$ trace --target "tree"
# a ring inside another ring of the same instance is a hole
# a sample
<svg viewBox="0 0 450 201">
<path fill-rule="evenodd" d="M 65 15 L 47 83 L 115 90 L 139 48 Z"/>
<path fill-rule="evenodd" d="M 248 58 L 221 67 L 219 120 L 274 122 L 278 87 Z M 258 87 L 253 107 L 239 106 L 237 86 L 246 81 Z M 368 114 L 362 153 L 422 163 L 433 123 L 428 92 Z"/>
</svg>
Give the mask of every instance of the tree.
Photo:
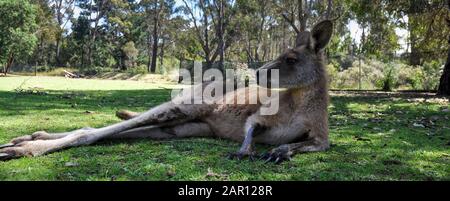
<svg viewBox="0 0 450 201">
<path fill-rule="evenodd" d="M 2 20 L 0 22 L 0 61 L 4 66 L 3 72 L 6 76 L 14 61 L 25 59 L 27 56 L 31 55 L 36 45 L 37 39 L 33 32 L 36 30 L 36 7 L 26 0 L 0 0 L 0 16 L 2 16 Z"/>
<path fill-rule="evenodd" d="M 107 0 L 78 0 L 78 5 L 82 10 L 80 17 L 82 16 L 89 20 L 89 31 L 87 43 L 86 61 L 88 66 L 92 66 L 94 60 L 93 57 L 93 52 L 96 52 L 96 45 L 99 43 L 96 43 L 98 38 L 101 26 L 100 22 L 102 18 L 103 19 L 110 8 L 112 2 Z"/>
<path fill-rule="evenodd" d="M 30 62 L 35 64 L 35 73 L 37 65 L 43 65 L 47 66 L 50 63 L 52 63 L 52 60 L 57 58 L 53 58 L 54 44 L 58 44 L 57 40 L 60 30 L 59 26 L 55 21 L 52 11 L 51 4 L 48 0 L 36 0 L 35 4 L 37 8 L 37 17 L 36 19 L 38 27 L 36 31 L 36 36 L 38 40 L 37 47 L 29 61 Z"/>
<path fill-rule="evenodd" d="M 54 15 L 56 20 L 59 27 L 58 31 L 56 35 L 55 59 L 55 64 L 58 66 L 62 65 L 61 64 L 60 51 L 61 53 L 61 45 L 63 38 L 63 33 L 65 29 L 67 24 L 73 15 L 74 13 L 74 6 L 75 0 L 52 0 L 48 3 L 52 5 Z"/>
<path fill-rule="evenodd" d="M 175 7 L 175 0 L 142 0 L 139 5 L 143 8 L 144 11 L 141 16 L 145 19 L 142 23 L 140 27 L 144 32 L 143 36 L 147 45 L 147 52 L 148 60 L 147 64 L 148 72 L 154 73 L 156 71 L 158 52 L 160 56 L 160 62 L 162 63 L 162 56 L 164 53 L 164 47 L 169 39 L 167 38 L 169 34 L 168 31 L 172 23 L 172 15 L 179 11 Z"/>
<path fill-rule="evenodd" d="M 83 16 L 79 16 L 73 23 L 72 32 L 70 36 L 69 41 L 70 52 L 72 52 L 72 58 L 68 60 L 70 62 L 77 65 L 82 68 L 85 66 L 85 55 L 87 51 L 87 45 L 88 37 L 90 26 L 89 20 L 87 17 Z"/>
<path fill-rule="evenodd" d="M 256 0 L 242 0 L 237 2 L 238 6 L 238 17 L 235 19 L 238 20 L 241 25 L 241 40 L 243 45 L 239 51 L 245 52 L 247 62 L 253 62 L 264 61 L 268 59 L 271 49 L 270 47 L 271 43 L 276 43 L 277 38 L 275 37 L 273 32 L 276 32 L 277 29 L 283 29 L 283 27 L 276 27 L 276 17 L 272 17 L 276 14 L 272 8 L 272 2 L 268 1 L 263 4 Z M 270 36 L 271 40 L 268 41 L 264 39 Z"/>
<path fill-rule="evenodd" d="M 118 0 L 116 1 L 111 1 L 111 3 L 105 18 L 105 22 L 103 25 L 103 27 L 105 34 L 102 39 L 104 40 L 100 42 L 105 44 L 102 49 L 112 55 L 108 60 L 107 65 L 110 66 L 115 63 L 119 69 L 125 70 L 129 67 L 134 66 L 136 61 L 133 61 L 133 65 L 127 65 L 130 64 L 127 59 L 127 52 L 124 52 L 124 49 L 129 49 L 132 43 L 133 48 L 135 48 L 135 42 L 138 38 L 133 34 L 134 28 L 139 25 L 134 24 L 135 10 L 138 6 L 136 2 L 131 0 Z"/>
<path fill-rule="evenodd" d="M 448 15 L 448 12 L 446 8 L 445 1 L 439 0 L 432 0 L 428 1 L 420 0 L 404 0 L 392 1 L 385 0 L 381 1 L 385 6 L 382 9 L 392 14 L 392 18 L 396 20 L 397 26 L 408 30 L 409 34 L 409 59 L 409 65 L 420 65 L 427 61 L 437 60 L 445 57 L 447 49 L 447 45 L 446 43 L 448 28 L 445 23 L 445 19 Z"/>
<path fill-rule="evenodd" d="M 220 0 L 215 1 L 207 0 L 201 0 L 190 4 L 185 0 L 183 0 L 184 4 L 183 10 L 190 18 L 191 23 L 192 21 L 195 35 L 197 40 L 201 46 L 203 53 L 199 56 L 203 57 L 206 63 L 207 67 L 209 67 L 216 61 L 218 56 L 220 59 L 220 66 L 223 66 L 224 53 L 233 43 L 239 36 L 240 33 L 238 24 L 231 28 L 230 24 L 234 18 L 236 12 L 235 5 L 232 1 Z"/>
</svg>

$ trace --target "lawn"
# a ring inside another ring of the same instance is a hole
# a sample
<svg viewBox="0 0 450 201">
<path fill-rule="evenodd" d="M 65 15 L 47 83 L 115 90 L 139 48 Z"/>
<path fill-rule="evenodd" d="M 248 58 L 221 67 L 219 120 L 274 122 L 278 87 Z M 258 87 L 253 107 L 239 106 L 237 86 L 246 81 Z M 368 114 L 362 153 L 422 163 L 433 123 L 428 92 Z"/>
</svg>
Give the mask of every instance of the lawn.
<svg viewBox="0 0 450 201">
<path fill-rule="evenodd" d="M 329 113 L 331 149 L 325 152 L 296 155 L 293 160 L 279 165 L 247 161 L 233 161 L 225 158 L 226 153 L 235 151 L 240 147 L 239 143 L 218 139 L 195 138 L 163 141 L 137 140 L 117 141 L 103 141 L 91 146 L 77 147 L 35 158 L 22 158 L 10 161 L 0 162 L 0 180 L 450 180 L 450 116 L 448 100 L 436 98 L 424 94 L 333 92 Z M 51 132 L 60 132 L 88 126 L 99 127 L 120 121 L 113 115 L 117 109 L 128 109 L 138 111 L 143 111 L 162 102 L 169 100 L 171 84 L 155 84 L 137 81 L 69 79 L 58 77 L 36 77 L 17 76 L 13 77 L 0 77 L 0 144 L 8 142 L 11 138 L 43 130 Z M 257 145 L 258 152 L 268 150 L 269 146 Z"/>
</svg>

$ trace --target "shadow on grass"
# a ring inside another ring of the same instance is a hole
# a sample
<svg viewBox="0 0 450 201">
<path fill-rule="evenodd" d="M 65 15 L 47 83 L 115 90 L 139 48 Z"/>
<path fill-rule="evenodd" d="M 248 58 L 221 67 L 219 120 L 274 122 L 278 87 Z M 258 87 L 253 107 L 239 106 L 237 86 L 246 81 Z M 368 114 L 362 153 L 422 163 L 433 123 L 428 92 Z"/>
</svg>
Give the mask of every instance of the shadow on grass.
<svg viewBox="0 0 450 201">
<path fill-rule="evenodd" d="M 109 109 L 114 108 L 148 108 L 168 100 L 170 96 L 170 90 L 162 89 L 150 89 L 148 90 L 124 90 L 102 91 L 77 91 L 73 92 L 61 91 L 46 91 L 46 94 L 34 94 L 20 93 L 8 91 L 0 91 L 0 109 L 3 114 L 1 115 L 11 115 L 20 114 L 26 111 L 30 111 L 37 112 L 47 110 L 55 110 L 73 108 L 88 110 L 95 110 L 107 108 Z"/>
</svg>

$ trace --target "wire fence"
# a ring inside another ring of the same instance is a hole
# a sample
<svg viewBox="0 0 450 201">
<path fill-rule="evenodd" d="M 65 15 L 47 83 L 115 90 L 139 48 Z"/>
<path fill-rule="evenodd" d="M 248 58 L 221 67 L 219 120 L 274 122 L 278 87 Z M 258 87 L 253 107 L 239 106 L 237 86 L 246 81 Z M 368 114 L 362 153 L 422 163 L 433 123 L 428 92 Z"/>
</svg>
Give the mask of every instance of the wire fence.
<svg viewBox="0 0 450 201">
<path fill-rule="evenodd" d="M 383 90 L 387 91 L 396 90 L 436 90 L 439 83 L 439 78 L 443 71 L 444 66 L 442 62 L 428 62 L 421 65 L 408 65 L 404 58 L 397 58 L 386 61 L 370 57 L 350 55 L 327 55 L 325 65 L 329 75 L 330 89 L 363 90 Z M 232 69 L 246 73 L 245 69 L 256 69 L 268 62 L 247 62 L 225 61 L 222 66 L 219 61 L 208 64 L 202 61 L 202 72 L 212 68 L 219 69 L 223 74 L 226 69 Z M 194 60 L 180 60 L 180 68 L 187 69 L 194 76 Z M 244 75 L 239 75 L 234 79 L 247 79 L 249 75 L 244 73 Z M 181 82 L 182 78 L 178 80 Z"/>
<path fill-rule="evenodd" d="M 222 62 L 224 63 L 217 62 L 213 62 L 209 63 L 205 62 L 201 62 L 201 65 L 202 73 L 209 69 L 216 69 L 222 72 L 222 75 L 226 75 L 225 74 L 226 69 L 233 69 L 235 73 L 235 78 L 233 79 L 238 80 L 242 79 L 246 81 L 246 85 L 248 85 L 248 81 L 252 75 L 251 75 L 249 70 L 255 70 L 259 68 L 265 64 L 267 62 L 247 62 L 227 61 Z M 186 69 L 190 74 L 191 75 L 195 75 L 194 72 L 195 61 L 193 60 L 181 60 L 180 63 L 180 69 Z M 179 83 L 183 81 L 183 77 L 179 75 L 179 79 L 178 81 Z"/>
</svg>

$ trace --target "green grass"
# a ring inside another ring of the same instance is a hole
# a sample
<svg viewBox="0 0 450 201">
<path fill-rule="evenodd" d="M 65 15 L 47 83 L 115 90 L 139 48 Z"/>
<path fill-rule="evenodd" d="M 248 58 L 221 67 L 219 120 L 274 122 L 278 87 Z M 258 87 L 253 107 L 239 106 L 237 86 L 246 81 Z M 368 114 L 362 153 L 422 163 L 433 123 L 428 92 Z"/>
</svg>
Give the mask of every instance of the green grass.
<svg viewBox="0 0 450 201">
<path fill-rule="evenodd" d="M 141 140 L 113 141 L 104 141 L 91 146 L 73 148 L 35 158 L 22 158 L 0 163 L 0 180 L 450 180 L 450 112 L 441 111 L 448 106 L 449 101 L 441 99 L 418 99 L 414 97 L 392 96 L 375 97 L 362 94 L 333 95 L 330 107 L 330 138 L 333 145 L 329 151 L 296 155 L 292 161 L 277 165 L 246 161 L 232 161 L 225 158 L 226 153 L 235 151 L 240 147 L 239 143 L 218 139 L 193 138 L 180 140 L 159 141 Z M 118 108 L 142 111 L 168 100 L 170 96 L 170 85 L 160 85 L 134 81 L 89 80 L 52 77 L 22 77 L 0 77 L 0 143 L 5 143 L 14 137 L 32 133 L 37 130 L 45 130 L 51 132 L 60 132 L 87 126 L 99 127 L 120 121 L 113 114 Z M 270 146 L 258 145 L 258 151 L 269 150 Z M 415 127 L 413 123 L 424 125 L 425 128 Z M 20 86 L 22 93 L 15 91 Z M 32 90 L 26 90 L 31 87 L 39 87 Z"/>
</svg>

